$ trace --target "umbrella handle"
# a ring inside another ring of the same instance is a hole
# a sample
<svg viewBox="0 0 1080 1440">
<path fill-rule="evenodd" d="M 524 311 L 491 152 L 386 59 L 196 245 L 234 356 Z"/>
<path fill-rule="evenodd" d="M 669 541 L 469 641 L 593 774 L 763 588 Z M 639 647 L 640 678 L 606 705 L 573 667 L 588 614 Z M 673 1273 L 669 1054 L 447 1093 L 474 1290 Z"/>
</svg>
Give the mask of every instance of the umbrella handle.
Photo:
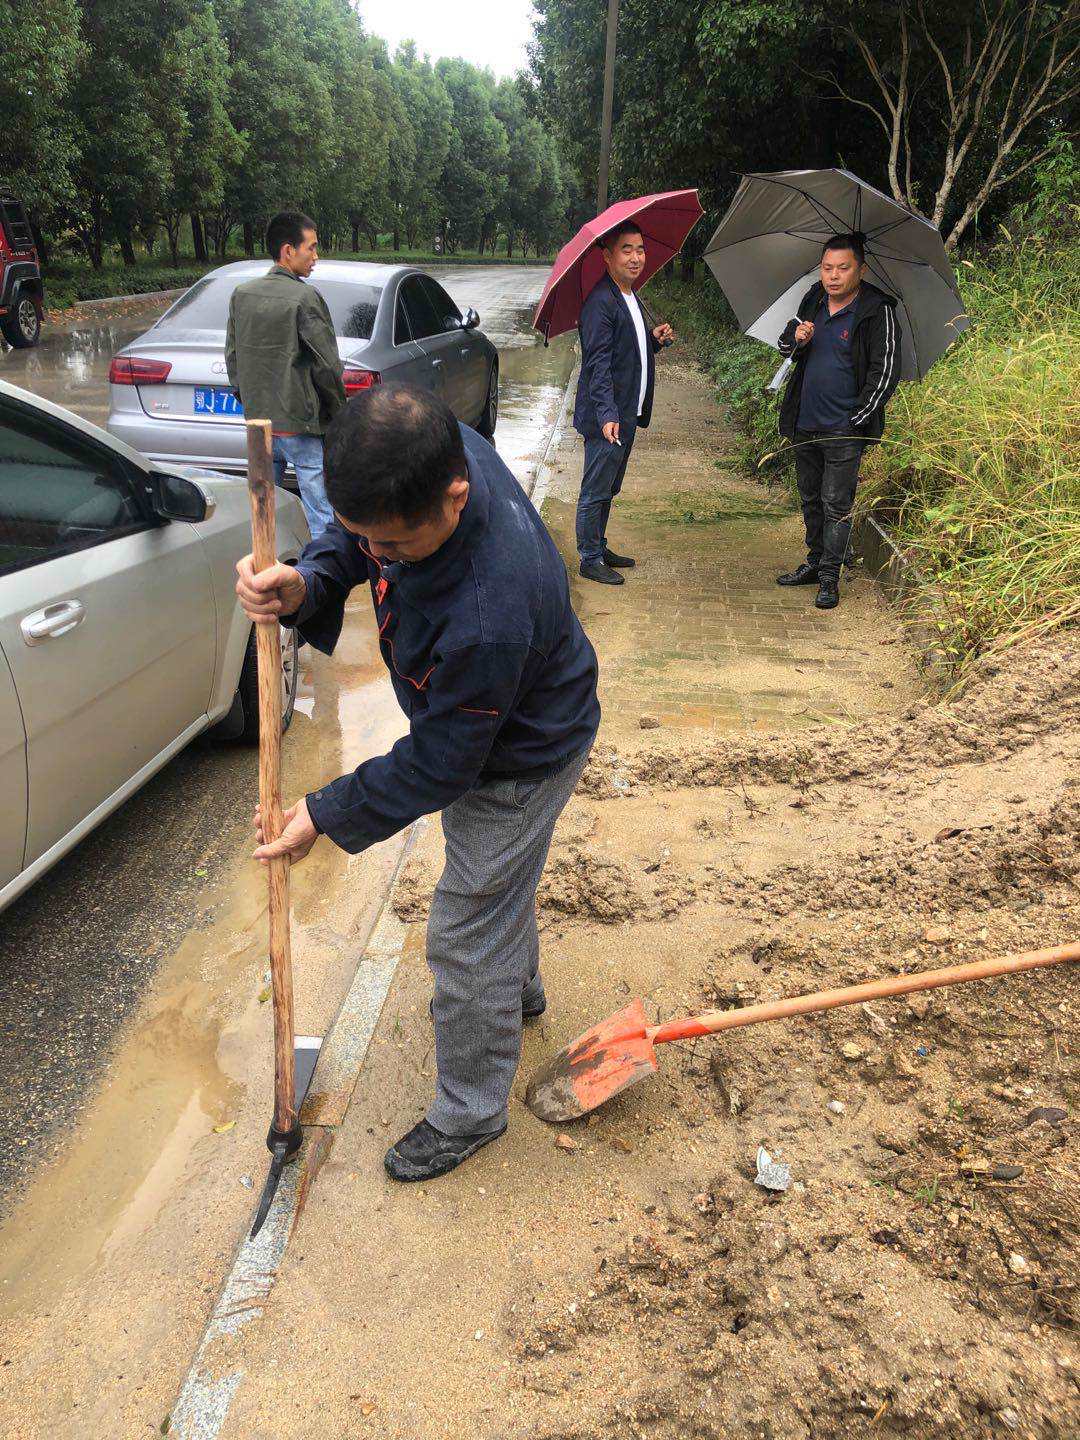
<svg viewBox="0 0 1080 1440">
<path fill-rule="evenodd" d="M 655 1044 L 697 1037 L 772 1020 L 802 1015 L 853 1004 L 1080 960 L 1080 942 L 1052 949 L 940 968 L 915 974 L 896 976 L 848 987 L 723 1011 L 712 1011 L 647 1028 L 645 1036 Z"/>
</svg>

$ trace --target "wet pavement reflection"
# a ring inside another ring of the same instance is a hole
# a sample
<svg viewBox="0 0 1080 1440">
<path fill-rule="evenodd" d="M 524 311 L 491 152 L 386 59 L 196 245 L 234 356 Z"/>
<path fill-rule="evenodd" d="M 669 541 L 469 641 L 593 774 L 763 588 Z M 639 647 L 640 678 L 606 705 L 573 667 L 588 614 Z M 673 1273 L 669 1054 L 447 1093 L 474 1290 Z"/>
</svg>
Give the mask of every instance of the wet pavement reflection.
<svg viewBox="0 0 1080 1440">
<path fill-rule="evenodd" d="M 241 1172 L 263 1164 L 262 1138 L 269 1105 L 271 1048 L 265 972 L 265 878 L 249 860 L 257 768 L 253 750 L 207 739 L 190 746 L 3 914 L 0 926 L 0 1085 L 11 1119 L 0 1138 L 0 1317 L 40 1317 L 67 1292 L 83 1305 L 116 1265 L 126 1267 L 132 1287 L 162 1247 L 190 1245 L 193 1206 L 214 1210 L 200 1245 L 224 1244 L 249 1209 Z M 290 801 L 388 747 L 407 728 L 385 676 L 365 595 L 351 601 L 341 645 L 333 659 L 303 651 L 300 698 L 283 751 L 285 800 Z M 556 418 L 574 356 L 568 340 L 544 349 L 528 326 L 546 271 L 540 268 L 445 268 L 440 277 L 460 305 L 474 305 L 501 355 L 502 390 L 498 448 L 523 484 L 529 485 Z M 355 966 L 364 923 L 373 916 L 395 856 L 392 842 L 353 858 L 324 841 L 292 875 L 298 1033 L 325 1033 Z M 108 362 L 115 350 L 146 328 L 163 304 L 125 301 L 117 312 L 47 328 L 40 348 L 0 355 L 0 376 L 104 424 Z"/>
</svg>

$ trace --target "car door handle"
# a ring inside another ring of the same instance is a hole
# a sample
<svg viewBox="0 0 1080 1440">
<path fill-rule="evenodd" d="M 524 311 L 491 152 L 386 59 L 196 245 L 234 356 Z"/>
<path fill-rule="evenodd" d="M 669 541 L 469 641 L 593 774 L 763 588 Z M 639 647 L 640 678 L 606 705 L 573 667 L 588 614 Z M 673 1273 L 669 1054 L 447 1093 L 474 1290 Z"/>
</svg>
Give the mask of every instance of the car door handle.
<svg viewBox="0 0 1080 1440">
<path fill-rule="evenodd" d="M 431 361 L 432 366 L 435 367 L 439 366 L 443 363 L 441 358 L 435 357 Z"/>
<path fill-rule="evenodd" d="M 460 351 L 461 356 L 468 358 L 472 353 L 470 347 L 463 347 Z"/>
<path fill-rule="evenodd" d="M 85 609 L 80 601 L 72 599 L 50 605 L 25 617 L 21 622 L 20 627 L 25 643 L 31 647 L 53 638 L 57 638 L 79 625 L 85 618 Z"/>
</svg>

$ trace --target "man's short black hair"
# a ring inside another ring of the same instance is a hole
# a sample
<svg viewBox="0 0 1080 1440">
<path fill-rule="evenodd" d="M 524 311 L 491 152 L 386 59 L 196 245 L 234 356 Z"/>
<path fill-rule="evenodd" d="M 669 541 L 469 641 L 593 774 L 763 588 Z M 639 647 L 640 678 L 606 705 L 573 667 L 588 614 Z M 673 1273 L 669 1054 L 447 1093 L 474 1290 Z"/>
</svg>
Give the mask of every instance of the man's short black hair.
<svg viewBox="0 0 1080 1440">
<path fill-rule="evenodd" d="M 353 397 L 329 425 L 324 440 L 324 474 L 327 497 L 334 511 L 353 524 L 363 525 L 401 518 L 407 525 L 422 524 L 440 511 L 449 484 L 468 473 L 461 430 L 450 408 L 432 392 L 407 384 L 379 384 Z"/>
<path fill-rule="evenodd" d="M 609 250 L 614 248 L 620 237 L 626 234 L 641 234 L 640 226 L 631 220 L 627 220 L 619 223 L 598 240 L 597 244 L 600 248 Z"/>
<path fill-rule="evenodd" d="M 865 263 L 865 237 L 857 233 L 846 233 L 844 234 L 836 234 L 829 238 L 823 246 L 822 259 L 828 251 L 845 250 L 851 250 L 855 256 L 860 265 Z"/>
<path fill-rule="evenodd" d="M 316 231 L 315 221 L 302 212 L 291 210 L 276 213 L 268 224 L 266 235 L 266 248 L 272 259 L 277 260 L 284 245 L 289 244 L 297 248 L 302 242 L 306 231 Z"/>
</svg>

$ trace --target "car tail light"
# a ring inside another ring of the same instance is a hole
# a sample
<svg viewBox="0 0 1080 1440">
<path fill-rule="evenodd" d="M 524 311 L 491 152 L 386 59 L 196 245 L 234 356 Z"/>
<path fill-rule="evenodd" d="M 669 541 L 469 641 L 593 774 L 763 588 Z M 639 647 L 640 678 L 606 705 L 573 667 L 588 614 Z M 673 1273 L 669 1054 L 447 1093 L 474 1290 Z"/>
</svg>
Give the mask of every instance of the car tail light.
<svg viewBox="0 0 1080 1440">
<path fill-rule="evenodd" d="M 346 395 L 351 396 L 373 387 L 382 380 L 380 373 L 375 371 L 356 367 L 346 367 L 343 371 L 342 377 Z"/>
<path fill-rule="evenodd" d="M 170 362 L 117 356 L 110 363 L 108 378 L 110 383 L 122 385 L 151 385 L 165 383 L 172 367 Z"/>
</svg>

